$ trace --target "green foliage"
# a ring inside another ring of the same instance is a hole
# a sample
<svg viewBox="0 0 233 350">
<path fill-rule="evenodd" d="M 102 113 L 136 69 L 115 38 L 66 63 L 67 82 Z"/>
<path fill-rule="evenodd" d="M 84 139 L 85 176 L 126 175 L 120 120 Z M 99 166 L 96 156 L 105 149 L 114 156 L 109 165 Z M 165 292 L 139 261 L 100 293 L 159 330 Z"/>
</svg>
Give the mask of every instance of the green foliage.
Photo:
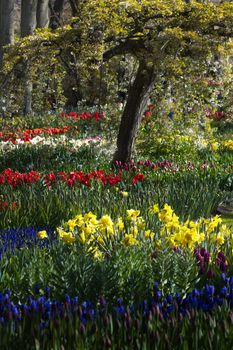
<svg viewBox="0 0 233 350">
<path fill-rule="evenodd" d="M 19 301 L 25 301 L 26 295 L 38 296 L 49 285 L 53 297 L 61 300 L 66 293 L 72 296 L 78 295 L 81 300 L 91 299 L 95 303 L 102 294 L 113 304 L 116 303 L 118 297 L 122 297 L 127 304 L 138 302 L 149 297 L 155 280 L 159 282 L 163 292 L 180 292 L 184 294 L 190 291 L 197 283 L 199 274 L 195 259 L 188 251 L 178 253 L 169 248 L 164 247 L 153 256 L 146 247 L 125 247 L 117 245 L 111 256 L 107 257 L 103 260 L 97 260 L 90 255 L 79 241 L 75 245 L 67 246 L 57 241 L 50 248 L 42 249 L 33 249 L 23 248 L 10 257 L 4 254 L 0 263 L 1 274 L 0 278 L 2 290 L 11 288 L 13 299 Z"/>
<path fill-rule="evenodd" d="M 98 155 L 99 148 L 94 145 L 88 146 L 82 146 L 78 149 L 72 149 L 70 145 L 58 145 L 55 147 L 41 144 L 43 145 L 33 146 L 30 145 L 22 147 L 22 149 L 13 149 L 7 152 L 0 153 L 0 162 L 1 164 L 0 169 L 3 170 L 9 168 L 22 172 L 26 172 L 31 170 L 44 171 L 49 168 L 55 171 L 73 171 L 73 169 L 86 169 L 90 168 L 90 163 L 98 165 L 101 159 Z"/>
<path fill-rule="evenodd" d="M 158 251 L 153 259 L 153 266 L 154 274 L 156 278 L 160 283 L 160 288 L 163 293 L 182 293 L 182 295 L 186 296 L 186 294 L 192 290 L 193 286 L 197 284 L 200 278 L 198 268 L 194 256 L 192 256 L 188 250 L 178 251 L 172 250 L 168 247 L 166 248 L 164 247 L 162 251 Z"/>
</svg>

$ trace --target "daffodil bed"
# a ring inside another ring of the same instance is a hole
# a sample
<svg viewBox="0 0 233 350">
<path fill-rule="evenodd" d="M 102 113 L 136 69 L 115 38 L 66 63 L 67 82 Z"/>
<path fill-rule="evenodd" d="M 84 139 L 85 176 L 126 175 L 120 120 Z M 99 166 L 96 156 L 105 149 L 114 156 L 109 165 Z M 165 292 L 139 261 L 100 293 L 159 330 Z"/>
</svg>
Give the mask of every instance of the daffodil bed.
<svg viewBox="0 0 233 350">
<path fill-rule="evenodd" d="M 103 260 L 106 253 L 110 257 L 112 252 L 112 247 L 116 248 L 118 244 L 126 247 L 139 245 L 143 246 L 150 247 L 151 253 L 167 245 L 174 249 L 188 249 L 192 252 L 201 245 L 208 250 L 216 254 L 219 247 L 223 248 L 225 242 L 229 241 L 227 245 L 233 249 L 233 238 L 231 235 L 231 230 L 224 224 L 222 224 L 222 219 L 217 215 L 209 219 L 200 219 L 196 221 L 188 220 L 184 222 L 180 222 L 179 218 L 167 203 L 160 210 L 158 204 L 154 204 L 149 210 L 149 215 L 146 222 L 140 214 L 140 210 L 128 209 L 124 218 L 119 217 L 114 220 L 108 215 L 104 215 L 98 219 L 96 215 L 91 212 L 84 214 L 78 214 L 73 218 L 64 223 L 64 228 L 57 228 L 57 232 L 60 239 L 65 243 L 72 245 L 77 239 L 87 248 L 87 252 L 93 253 L 95 258 Z M 48 239 L 46 231 L 41 231 L 37 234 L 40 239 Z M 127 192 L 122 194 L 126 196 Z M 158 217 L 154 218 L 155 214 Z M 225 267 L 227 266 L 227 261 Z"/>
</svg>

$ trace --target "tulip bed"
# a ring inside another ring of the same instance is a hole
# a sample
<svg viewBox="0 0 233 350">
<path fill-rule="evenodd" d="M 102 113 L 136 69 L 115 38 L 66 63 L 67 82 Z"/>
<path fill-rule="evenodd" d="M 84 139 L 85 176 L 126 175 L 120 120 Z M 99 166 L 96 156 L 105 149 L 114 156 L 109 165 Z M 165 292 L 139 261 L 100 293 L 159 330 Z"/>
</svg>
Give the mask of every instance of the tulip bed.
<svg viewBox="0 0 233 350">
<path fill-rule="evenodd" d="M 207 150 L 200 159 L 184 159 L 176 161 L 163 159 L 133 160 L 126 164 L 119 162 L 110 166 L 112 140 L 109 133 L 109 121 L 101 112 L 84 113 L 70 112 L 57 116 L 39 117 L 18 123 L 9 122 L 0 135 L 0 349 L 189 349 L 193 348 L 208 349 L 232 348 L 233 342 L 233 205 L 227 205 L 232 202 L 233 180 L 233 157 L 229 137 L 215 142 L 228 142 L 223 158 L 216 157 L 215 150 Z"/>
</svg>

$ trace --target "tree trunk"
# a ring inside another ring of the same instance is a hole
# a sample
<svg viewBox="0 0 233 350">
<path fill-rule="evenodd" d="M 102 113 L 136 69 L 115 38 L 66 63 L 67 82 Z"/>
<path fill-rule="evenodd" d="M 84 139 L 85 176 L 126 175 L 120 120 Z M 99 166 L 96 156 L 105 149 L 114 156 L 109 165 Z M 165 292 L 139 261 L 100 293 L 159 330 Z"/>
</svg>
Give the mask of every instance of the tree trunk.
<svg viewBox="0 0 233 350">
<path fill-rule="evenodd" d="M 79 1 L 75 0 L 69 0 L 70 5 L 72 13 L 73 18 L 74 17 L 77 16 L 78 12 L 79 2 L 81 1 L 77 0 Z"/>
<path fill-rule="evenodd" d="M 47 28 L 49 25 L 49 0 L 38 0 L 37 9 L 37 28 Z"/>
<path fill-rule="evenodd" d="M 50 20 L 49 27 L 53 29 L 57 29 L 58 27 L 62 25 L 62 17 L 64 6 L 65 0 L 55 0 L 54 4 L 52 5 L 50 5 L 50 11 L 51 15 L 50 16 Z"/>
<path fill-rule="evenodd" d="M 66 67 L 67 65 L 67 73 L 63 81 L 63 85 L 64 95 L 67 98 L 66 103 L 66 107 L 76 107 L 78 102 L 78 101 L 82 99 L 82 95 L 79 88 L 80 84 L 80 80 L 78 74 L 76 66 L 76 58 L 71 53 L 68 48 L 65 53 L 66 58 L 64 58 L 67 62 Z M 53 5 L 50 3 L 50 11 L 51 15 L 50 20 L 50 26 L 52 29 L 56 29 L 63 24 L 63 13 L 65 2 L 64 0 L 55 0 Z M 80 0 L 68 0 L 72 12 L 72 16 L 77 16 L 80 4 Z"/>
<path fill-rule="evenodd" d="M 36 27 L 37 11 L 37 6 L 38 0 L 22 0 L 21 5 L 21 36 L 24 37 L 30 35 L 32 35 Z M 32 111 L 32 85 L 29 62 L 26 59 L 23 64 L 24 70 L 24 74 L 23 81 L 25 93 L 24 94 L 24 98 L 23 113 L 25 116 L 31 113 Z"/>
<path fill-rule="evenodd" d="M 117 141 L 117 149 L 114 155 L 113 162 L 114 165 L 116 161 L 120 161 L 124 163 L 130 160 L 133 147 L 136 135 L 143 113 L 146 109 L 149 97 L 152 90 L 154 86 L 155 78 L 155 67 L 147 65 L 144 61 L 140 61 L 136 77 L 131 87 L 130 87 L 126 104 L 122 117 L 119 131 Z"/>
<path fill-rule="evenodd" d="M 30 35 L 32 35 L 36 27 L 36 23 L 37 5 L 38 0 L 22 0 L 21 7 L 21 36 L 24 37 Z"/>
<path fill-rule="evenodd" d="M 3 46 L 14 43 L 14 20 L 15 14 L 14 9 L 15 1 L 13 0 L 0 0 L 0 70 L 2 66 L 3 52 Z"/>
</svg>

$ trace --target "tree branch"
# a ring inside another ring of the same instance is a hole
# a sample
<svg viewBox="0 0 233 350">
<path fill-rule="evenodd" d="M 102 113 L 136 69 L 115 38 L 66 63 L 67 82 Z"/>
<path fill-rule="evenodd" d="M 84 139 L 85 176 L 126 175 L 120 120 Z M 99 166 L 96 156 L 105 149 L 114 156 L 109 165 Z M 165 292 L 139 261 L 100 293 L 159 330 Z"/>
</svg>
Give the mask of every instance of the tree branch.
<svg viewBox="0 0 233 350">
<path fill-rule="evenodd" d="M 113 47 L 106 51 L 105 52 L 103 55 L 103 61 L 107 61 L 113 57 L 119 55 L 121 55 L 129 53 L 135 55 L 137 55 L 138 51 L 139 51 L 144 48 L 144 45 L 143 40 L 139 39 L 136 40 L 130 39 L 127 40 Z"/>
</svg>

